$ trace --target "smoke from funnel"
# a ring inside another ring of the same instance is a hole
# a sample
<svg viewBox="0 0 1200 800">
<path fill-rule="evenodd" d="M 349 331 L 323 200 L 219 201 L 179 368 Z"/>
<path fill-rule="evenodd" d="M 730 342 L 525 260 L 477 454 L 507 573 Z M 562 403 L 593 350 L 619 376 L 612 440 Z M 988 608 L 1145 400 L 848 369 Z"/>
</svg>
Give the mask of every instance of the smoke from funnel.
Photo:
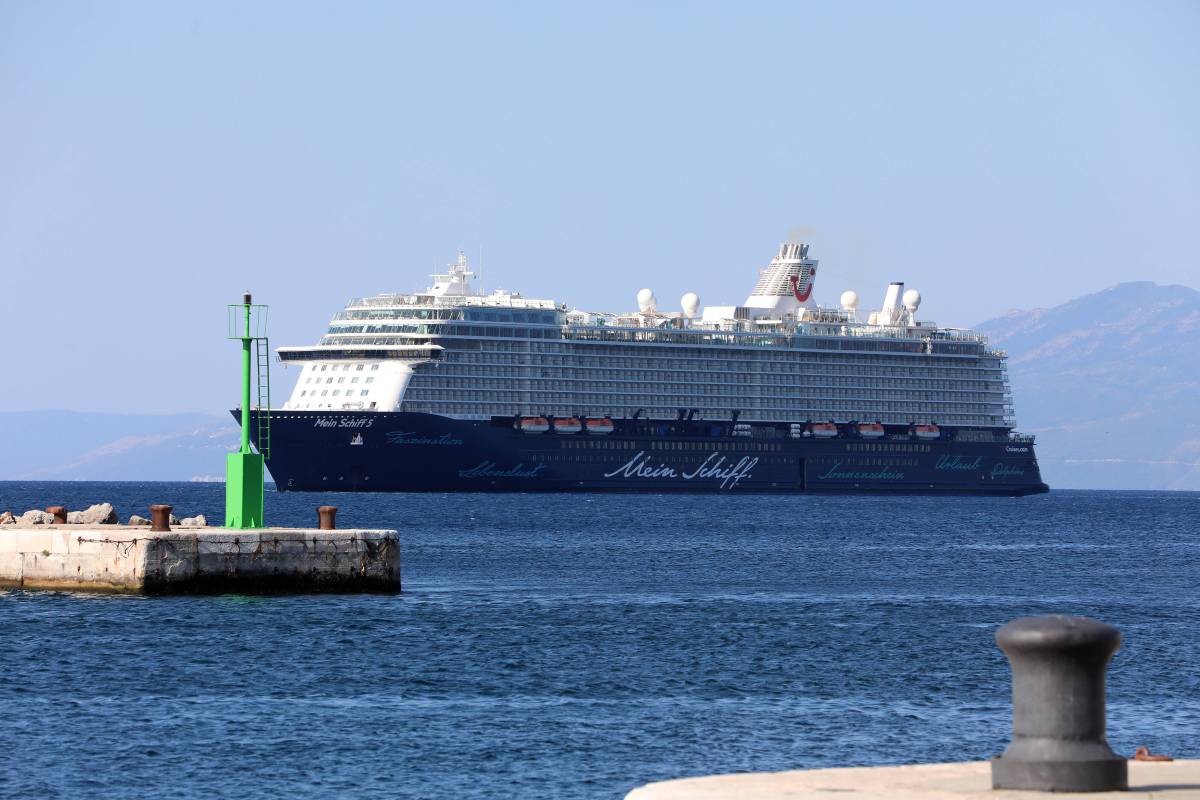
<svg viewBox="0 0 1200 800">
<path fill-rule="evenodd" d="M 787 234 L 787 241 L 798 243 L 811 243 L 819 231 L 816 226 L 811 225 L 801 224 L 789 228 Z"/>
</svg>

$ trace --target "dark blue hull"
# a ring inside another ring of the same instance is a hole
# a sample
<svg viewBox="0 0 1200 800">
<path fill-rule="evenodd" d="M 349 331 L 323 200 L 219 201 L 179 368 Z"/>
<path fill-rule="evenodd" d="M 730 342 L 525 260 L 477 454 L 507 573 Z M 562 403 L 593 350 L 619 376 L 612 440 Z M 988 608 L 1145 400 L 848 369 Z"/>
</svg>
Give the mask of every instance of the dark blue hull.
<svg viewBox="0 0 1200 800">
<path fill-rule="evenodd" d="M 273 411 L 270 415 L 270 441 L 266 462 L 279 491 L 591 491 L 957 494 L 1023 495 L 1048 491 L 1040 476 L 1032 443 L 1013 441 L 968 441 L 969 433 L 943 428 L 943 439 L 922 442 L 902 429 L 890 430 L 886 439 L 867 440 L 854 435 L 848 426 L 837 439 L 791 438 L 784 426 L 751 422 L 751 436 L 734 436 L 731 423 L 706 421 L 616 420 L 613 434 L 522 433 L 509 418 L 469 421 L 417 413 L 305 412 Z M 252 412 L 252 432 L 257 430 L 257 412 Z"/>
</svg>

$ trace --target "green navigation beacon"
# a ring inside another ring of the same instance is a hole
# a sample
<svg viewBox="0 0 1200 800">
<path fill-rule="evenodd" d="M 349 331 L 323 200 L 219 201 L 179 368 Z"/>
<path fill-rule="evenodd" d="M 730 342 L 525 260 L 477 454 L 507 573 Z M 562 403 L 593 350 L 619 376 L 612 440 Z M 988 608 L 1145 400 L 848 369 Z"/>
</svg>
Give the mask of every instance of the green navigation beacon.
<svg viewBox="0 0 1200 800">
<path fill-rule="evenodd" d="M 241 305 L 229 305 L 229 339 L 241 340 L 242 357 L 241 443 L 239 451 L 227 454 L 225 527 L 245 529 L 264 527 L 264 457 L 269 457 L 269 348 L 266 335 L 267 306 L 252 304 L 251 294 L 246 292 Z M 251 406 L 252 387 L 252 372 L 256 373 L 258 405 Z M 251 426 L 256 430 L 255 445 L 257 452 L 251 447 Z"/>
</svg>

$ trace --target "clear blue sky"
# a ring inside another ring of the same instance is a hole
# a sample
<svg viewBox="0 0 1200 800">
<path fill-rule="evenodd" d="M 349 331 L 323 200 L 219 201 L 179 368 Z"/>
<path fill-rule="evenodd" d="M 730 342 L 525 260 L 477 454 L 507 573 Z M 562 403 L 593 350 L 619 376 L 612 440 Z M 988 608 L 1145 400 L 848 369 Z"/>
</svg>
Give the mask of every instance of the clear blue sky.
<svg viewBox="0 0 1200 800">
<path fill-rule="evenodd" d="M 740 303 L 781 239 L 802 229 L 822 261 L 816 297 L 830 305 L 846 287 L 876 305 L 888 280 L 902 279 L 924 292 L 924 315 L 944 324 L 971 325 L 1011 308 L 1049 305 L 1128 279 L 1200 285 L 1195 232 L 1200 212 L 1200 4 L 1195 2 L 1081 3 L 516 3 L 78 2 L 8 0 L 0 4 L 0 256 L 5 390 L 0 410 L 62 407 L 88 410 L 219 411 L 237 403 L 237 347 L 223 340 L 225 306 L 247 287 L 271 307 L 274 344 L 312 343 L 349 296 L 417 289 L 460 248 L 485 255 L 485 282 L 590 308 L 631 309 L 637 288 L 651 285 L 665 308 L 692 289 L 707 303 Z M 295 377 L 281 370 L 279 392 Z"/>
</svg>

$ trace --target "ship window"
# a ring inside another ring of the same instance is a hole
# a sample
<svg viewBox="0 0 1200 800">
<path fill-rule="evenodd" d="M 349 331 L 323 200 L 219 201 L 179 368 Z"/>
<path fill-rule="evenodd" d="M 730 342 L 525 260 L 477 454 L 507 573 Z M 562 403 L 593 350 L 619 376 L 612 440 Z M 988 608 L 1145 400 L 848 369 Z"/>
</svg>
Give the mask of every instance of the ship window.
<svg viewBox="0 0 1200 800">
<path fill-rule="evenodd" d="M 302 390 L 300 394 L 302 397 L 306 395 L 306 391 L 304 390 Z"/>
<path fill-rule="evenodd" d="M 359 382 L 359 378 L 357 376 L 351 378 L 351 383 L 357 383 Z"/>
<path fill-rule="evenodd" d="M 328 390 L 322 390 L 321 394 L 322 396 L 326 396 L 328 394 Z"/>
<path fill-rule="evenodd" d="M 366 383 L 371 383 L 374 381 L 374 377 L 367 377 L 365 380 Z"/>
<path fill-rule="evenodd" d="M 340 390 L 335 390 L 337 389 L 333 390 L 333 396 L 337 396 L 340 394 Z"/>
<path fill-rule="evenodd" d="M 321 371 L 326 371 L 327 367 L 327 365 L 323 365 L 325 364 L 321 365 Z"/>
<path fill-rule="evenodd" d="M 357 364 L 356 366 L 356 370 L 358 371 L 362 371 L 364 369 L 364 365 L 362 364 Z"/>
<path fill-rule="evenodd" d="M 373 371 L 378 370 L 379 366 L 378 364 L 374 364 L 371 366 L 371 370 Z"/>
<path fill-rule="evenodd" d="M 365 390 L 365 389 L 360 391 L 360 396 L 367 396 L 369 392 L 369 390 Z"/>
</svg>

